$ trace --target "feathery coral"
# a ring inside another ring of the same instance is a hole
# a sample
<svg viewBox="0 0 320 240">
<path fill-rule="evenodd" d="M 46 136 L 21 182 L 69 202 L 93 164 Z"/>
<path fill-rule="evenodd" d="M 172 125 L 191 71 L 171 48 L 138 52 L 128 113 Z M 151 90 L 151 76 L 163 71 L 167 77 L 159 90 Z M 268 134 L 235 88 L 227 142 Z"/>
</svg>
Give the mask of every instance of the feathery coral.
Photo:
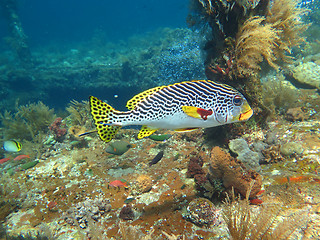
<svg viewBox="0 0 320 240">
<path fill-rule="evenodd" d="M 258 65 L 265 59 L 271 67 L 278 69 L 279 67 L 277 61 L 282 60 L 287 62 L 292 58 L 286 54 L 291 53 L 292 46 L 298 46 L 304 39 L 301 34 L 307 29 L 308 25 L 302 22 L 301 18 L 306 12 L 305 10 L 298 7 L 298 2 L 291 0 L 275 0 L 266 17 L 262 16 L 257 16 L 251 17 L 244 22 L 244 24 L 240 27 L 236 37 L 235 54 L 236 69 L 239 75 L 243 77 L 255 74 L 262 68 Z"/>
<path fill-rule="evenodd" d="M 279 219 L 281 211 L 281 207 L 276 205 L 264 206 L 262 205 L 258 212 L 251 208 L 249 201 L 249 194 L 248 192 L 245 200 L 236 200 L 233 192 L 231 200 L 228 196 L 224 205 L 224 209 L 222 215 L 227 225 L 229 233 L 233 240 L 240 240 L 249 239 L 253 240 L 282 239 L 288 239 L 298 227 L 303 227 L 307 220 L 307 213 L 299 211 L 284 218 Z"/>
<path fill-rule="evenodd" d="M 243 76 L 252 75 L 262 68 L 258 65 L 265 59 L 273 68 L 278 68 L 274 62 L 276 61 L 276 57 L 274 51 L 276 48 L 276 42 L 280 42 L 279 34 L 279 30 L 273 29 L 271 24 L 261 24 L 265 21 L 265 17 L 260 17 L 256 16 L 248 19 L 240 28 L 236 38 L 235 55 L 237 70 L 240 75 Z"/>
</svg>

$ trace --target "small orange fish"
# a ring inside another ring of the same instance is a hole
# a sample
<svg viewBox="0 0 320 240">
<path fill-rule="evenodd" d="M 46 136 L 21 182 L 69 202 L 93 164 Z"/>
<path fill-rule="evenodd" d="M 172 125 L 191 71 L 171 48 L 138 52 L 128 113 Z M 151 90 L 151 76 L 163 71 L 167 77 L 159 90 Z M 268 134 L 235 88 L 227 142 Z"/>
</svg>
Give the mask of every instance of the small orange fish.
<svg viewBox="0 0 320 240">
<path fill-rule="evenodd" d="M 28 155 L 20 155 L 18 156 L 13 159 L 14 161 L 18 161 L 26 158 L 30 158 L 30 156 Z"/>
<path fill-rule="evenodd" d="M 258 196 L 262 195 L 265 191 L 266 190 L 261 190 L 255 195 Z"/>
<path fill-rule="evenodd" d="M 115 181 L 110 182 L 108 186 L 109 187 L 115 187 L 119 188 L 121 187 L 128 188 L 127 183 L 125 182 L 123 182 L 119 180 L 115 180 Z"/>
<path fill-rule="evenodd" d="M 255 205 L 259 205 L 263 203 L 264 202 L 260 199 L 257 198 L 253 199 L 249 199 L 250 204 Z"/>
<path fill-rule="evenodd" d="M 4 159 L 0 159 L 0 164 L 2 164 L 10 160 L 10 158 L 2 158 Z"/>
</svg>

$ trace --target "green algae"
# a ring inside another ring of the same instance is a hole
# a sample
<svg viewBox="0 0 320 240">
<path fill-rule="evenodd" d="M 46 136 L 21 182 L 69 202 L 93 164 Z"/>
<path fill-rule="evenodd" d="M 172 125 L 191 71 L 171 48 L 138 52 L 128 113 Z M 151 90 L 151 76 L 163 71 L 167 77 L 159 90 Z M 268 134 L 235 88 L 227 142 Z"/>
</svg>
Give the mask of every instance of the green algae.
<svg viewBox="0 0 320 240">
<path fill-rule="evenodd" d="M 162 134 L 160 135 L 150 135 L 149 138 L 155 141 L 163 141 L 167 140 L 173 136 L 170 134 Z"/>
<path fill-rule="evenodd" d="M 40 161 L 36 160 L 34 161 L 33 161 L 23 164 L 19 167 L 21 167 L 21 169 L 26 170 L 33 167 L 39 163 L 39 162 Z"/>
</svg>

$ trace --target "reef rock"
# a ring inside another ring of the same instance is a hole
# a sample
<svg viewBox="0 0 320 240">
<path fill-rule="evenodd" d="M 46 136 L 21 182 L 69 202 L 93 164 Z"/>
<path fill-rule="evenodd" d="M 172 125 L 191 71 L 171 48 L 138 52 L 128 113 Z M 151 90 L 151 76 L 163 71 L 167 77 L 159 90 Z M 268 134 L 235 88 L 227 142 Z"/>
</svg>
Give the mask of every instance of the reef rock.
<svg viewBox="0 0 320 240">
<path fill-rule="evenodd" d="M 238 155 L 237 159 L 238 158 L 247 168 L 257 171 L 261 171 L 261 167 L 260 167 L 259 163 L 261 156 L 259 155 L 260 154 L 249 149 L 249 147 L 247 143 L 244 139 L 238 138 L 240 139 L 235 139 L 230 141 L 229 146 L 230 150 L 234 153 Z"/>
<path fill-rule="evenodd" d="M 295 108 L 289 108 L 286 113 L 285 118 L 289 121 L 293 121 L 291 122 L 298 121 L 302 121 L 306 119 L 307 119 L 307 118 L 306 114 L 302 111 L 301 107 L 297 107 Z"/>
<path fill-rule="evenodd" d="M 146 175 L 143 174 L 143 175 L 138 176 L 137 180 L 136 178 L 136 183 L 138 191 L 142 193 L 144 193 L 149 192 L 152 188 L 153 185 L 152 180 L 150 176 Z"/>
<path fill-rule="evenodd" d="M 319 89 L 320 89 L 320 65 L 317 64 L 313 62 L 305 62 L 307 63 L 302 63 L 292 69 L 294 79 L 296 80 L 303 85 L 305 85 Z"/>
<path fill-rule="evenodd" d="M 289 142 L 282 145 L 281 144 L 280 150 L 281 154 L 285 156 L 289 156 L 295 154 L 302 154 L 304 150 L 301 144 L 294 142 Z"/>
<path fill-rule="evenodd" d="M 111 206 L 109 200 L 101 198 L 100 198 L 93 199 L 88 199 L 82 202 L 77 203 L 75 206 L 66 211 L 63 215 L 64 220 L 69 224 L 74 226 L 77 225 L 81 228 L 87 228 L 88 226 L 88 222 L 91 221 L 98 221 L 105 214 L 111 210 Z"/>
<path fill-rule="evenodd" d="M 209 177 L 213 179 L 219 178 L 223 181 L 223 185 L 227 190 L 231 190 L 233 188 L 236 193 L 240 193 L 242 196 L 246 196 L 247 191 L 249 191 L 251 181 L 255 181 L 250 192 L 250 198 L 255 197 L 257 193 L 261 190 L 262 178 L 260 174 L 255 171 L 251 169 L 246 168 L 243 163 L 234 158 L 228 153 L 224 152 L 220 147 L 214 147 L 211 152 Z"/>
<path fill-rule="evenodd" d="M 209 200 L 205 198 L 196 198 L 190 202 L 187 208 L 187 212 L 182 216 L 188 220 L 199 226 L 209 226 L 218 223 L 219 213 L 220 210 L 216 209 L 213 203 Z"/>
</svg>

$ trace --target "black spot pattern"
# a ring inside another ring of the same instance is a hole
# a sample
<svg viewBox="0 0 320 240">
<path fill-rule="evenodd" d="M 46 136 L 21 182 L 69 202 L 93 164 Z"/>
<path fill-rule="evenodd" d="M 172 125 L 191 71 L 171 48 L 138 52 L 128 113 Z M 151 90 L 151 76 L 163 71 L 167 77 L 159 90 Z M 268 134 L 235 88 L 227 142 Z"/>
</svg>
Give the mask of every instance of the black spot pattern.
<svg viewBox="0 0 320 240">
<path fill-rule="evenodd" d="M 181 106 L 192 106 L 202 108 L 207 110 L 211 109 L 222 118 L 226 115 L 228 110 L 232 111 L 234 106 L 233 99 L 235 95 L 240 95 L 239 92 L 226 85 L 207 80 L 199 80 L 197 81 L 192 81 L 179 83 L 160 88 L 148 95 L 141 97 L 141 101 L 136 103 L 136 107 L 132 110 L 128 121 L 132 121 L 147 120 L 157 120 L 171 116 L 178 112 L 182 111 Z"/>
</svg>

